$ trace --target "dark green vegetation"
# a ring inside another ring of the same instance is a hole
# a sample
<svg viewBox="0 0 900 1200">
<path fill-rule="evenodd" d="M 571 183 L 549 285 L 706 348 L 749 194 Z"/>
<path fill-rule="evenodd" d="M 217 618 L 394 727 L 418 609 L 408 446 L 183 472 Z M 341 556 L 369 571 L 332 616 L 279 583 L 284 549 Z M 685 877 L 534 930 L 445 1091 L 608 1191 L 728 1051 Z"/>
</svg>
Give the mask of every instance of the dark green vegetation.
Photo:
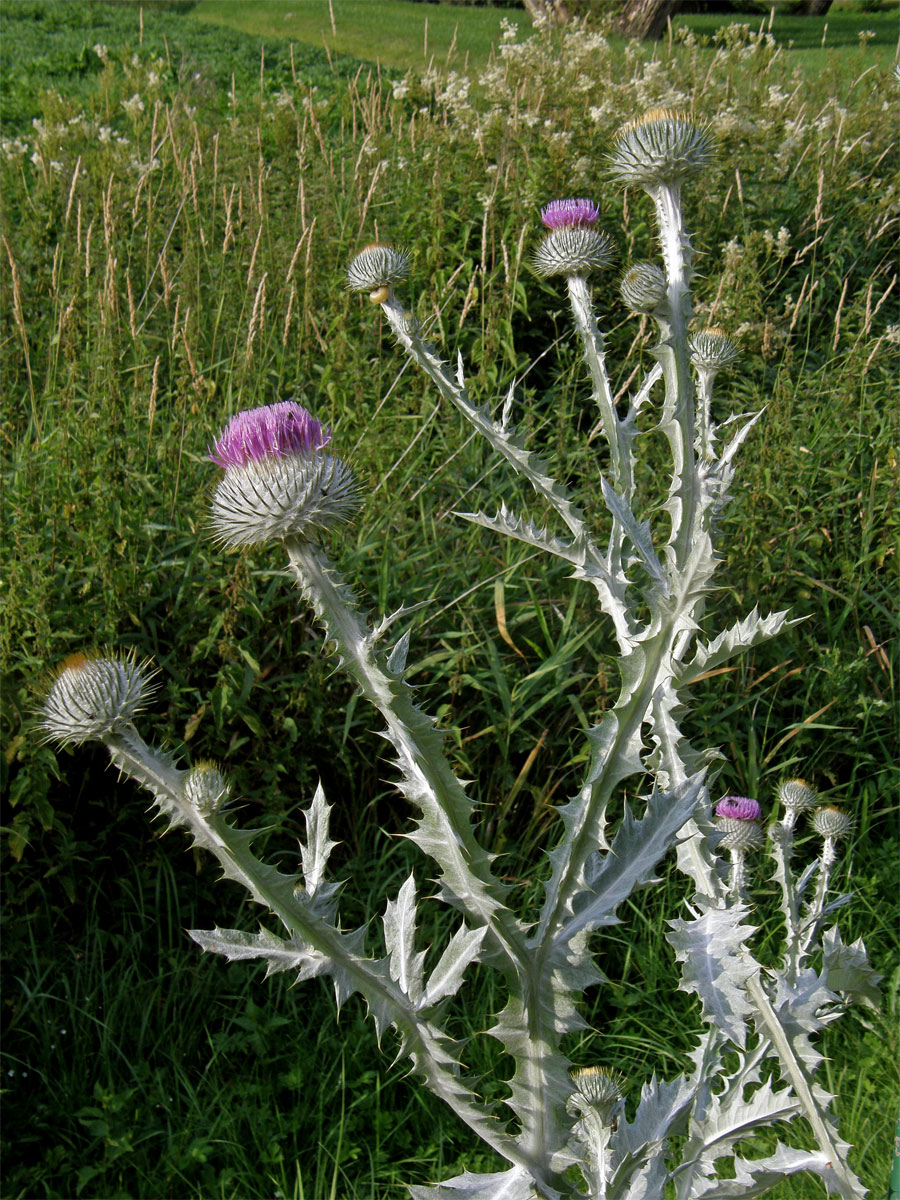
<svg viewBox="0 0 900 1200">
<path fill-rule="evenodd" d="M 601 148 L 619 123 L 656 104 L 693 104 L 719 130 L 721 159 L 689 193 L 702 314 L 740 337 L 745 359 L 722 385 L 739 411 L 769 406 L 745 453 L 723 536 L 721 623 L 752 608 L 790 608 L 809 620 L 699 688 L 691 729 L 725 754 L 718 786 L 769 801 L 781 776 L 801 773 L 856 814 L 857 833 L 846 854 L 859 896 L 844 915 L 845 936 L 865 936 L 874 965 L 887 976 L 884 1014 L 840 1021 L 824 1044 L 854 1165 L 876 1196 L 885 1189 L 897 1078 L 895 610 L 897 487 L 896 83 L 870 45 L 826 52 L 811 76 L 764 38 L 726 30 L 713 45 L 612 49 L 579 34 L 533 39 L 483 75 L 471 105 L 461 76 L 394 78 L 295 46 L 254 41 L 171 12 L 145 11 L 141 46 L 136 9 L 25 3 L 0 7 L 5 85 L 2 173 L 4 538 L 3 711 L 6 850 L 4 1196 L 402 1196 L 401 1184 L 480 1167 L 464 1132 L 379 1055 L 356 999 L 336 1024 L 330 997 L 317 983 L 294 989 L 199 954 L 182 929 L 255 922 L 234 888 L 216 887 L 210 865 L 148 835 L 142 795 L 116 782 L 96 749 L 54 756 L 27 724 L 48 668 L 82 646 L 113 644 L 154 656 L 162 671 L 160 697 L 142 728 L 192 761 L 212 756 L 232 770 L 250 822 L 277 822 L 270 846 L 290 862 L 317 776 L 340 811 L 346 924 L 360 923 L 409 871 L 403 811 L 377 738 L 284 578 L 277 548 L 244 557 L 220 553 L 203 534 L 209 441 L 234 409 L 295 395 L 333 427 L 336 447 L 353 461 L 370 502 L 332 552 L 375 610 L 432 598 L 415 620 L 411 651 L 424 706 L 439 715 L 462 775 L 476 780 L 493 844 L 517 881 L 553 835 L 553 807 L 576 787 L 585 754 L 579 727 L 596 718 L 616 680 L 606 632 L 593 618 L 590 596 L 545 562 L 456 521 L 451 512 L 513 503 L 537 511 L 394 351 L 375 309 L 342 287 L 350 255 L 375 236 L 410 246 L 415 261 L 409 299 L 449 357 L 460 344 L 479 393 L 499 399 L 517 377 L 521 419 L 567 479 L 585 478 L 586 503 L 598 521 L 594 419 L 560 291 L 529 275 L 538 206 L 557 195 L 595 195 L 624 262 L 654 254 L 645 205 L 604 182 Z M 601 1036 L 571 1050 L 575 1060 L 619 1067 L 630 1080 L 680 1070 L 695 1016 L 663 939 L 665 918 L 678 913 L 679 879 L 673 872 L 604 937 L 604 968 L 615 982 L 590 1000 Z M 649 333 L 621 309 L 612 272 L 596 281 L 615 361 L 647 355 Z M 5 83 L 37 47 L 47 60 L 21 92 Z M 803 1180 L 774 1195 L 812 1200 L 816 1185 Z M 493 1005 L 474 988 L 472 1028 Z M 648 497 L 657 449 L 648 435 Z"/>
</svg>

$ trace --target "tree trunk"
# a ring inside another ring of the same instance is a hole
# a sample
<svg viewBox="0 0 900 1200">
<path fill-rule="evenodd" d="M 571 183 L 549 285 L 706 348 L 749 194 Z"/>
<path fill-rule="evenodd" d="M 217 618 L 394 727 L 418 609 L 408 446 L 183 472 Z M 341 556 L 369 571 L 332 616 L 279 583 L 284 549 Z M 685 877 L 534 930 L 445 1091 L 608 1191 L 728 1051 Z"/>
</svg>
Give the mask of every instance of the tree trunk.
<svg viewBox="0 0 900 1200">
<path fill-rule="evenodd" d="M 823 16 L 827 13 L 831 6 L 833 0 L 806 0 L 800 6 L 797 11 L 799 15 Z"/>
<path fill-rule="evenodd" d="M 524 5 L 534 25 L 543 22 L 551 24 L 567 24 L 570 19 L 570 13 L 564 0 L 523 0 Z"/>
<path fill-rule="evenodd" d="M 616 32 L 625 37 L 648 39 L 660 39 L 666 30 L 669 17 L 675 13 L 679 6 L 677 0 L 625 0 L 620 13 L 614 21 Z"/>
</svg>

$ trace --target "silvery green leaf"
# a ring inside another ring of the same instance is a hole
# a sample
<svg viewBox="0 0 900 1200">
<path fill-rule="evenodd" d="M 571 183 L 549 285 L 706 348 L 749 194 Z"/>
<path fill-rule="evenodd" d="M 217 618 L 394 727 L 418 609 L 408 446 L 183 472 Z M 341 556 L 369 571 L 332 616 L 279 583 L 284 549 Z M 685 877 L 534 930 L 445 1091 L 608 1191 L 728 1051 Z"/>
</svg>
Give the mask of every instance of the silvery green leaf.
<svg viewBox="0 0 900 1200">
<path fill-rule="evenodd" d="M 633 1121 L 620 1121 L 614 1144 L 617 1155 L 631 1159 L 639 1158 L 646 1147 L 661 1143 L 663 1139 L 682 1130 L 686 1111 L 696 1091 L 696 1085 L 683 1074 L 668 1082 L 658 1081 L 654 1073 L 650 1081 L 642 1085 L 641 1096 Z"/>
<path fill-rule="evenodd" d="M 620 1120 L 611 1144 L 615 1169 L 609 1188 L 609 1200 L 652 1200 L 662 1194 L 667 1175 L 665 1160 L 668 1137 L 684 1132 L 688 1108 L 696 1092 L 696 1083 L 682 1075 L 669 1082 L 658 1082 L 655 1075 L 643 1085 L 639 1104 L 632 1122 Z"/>
<path fill-rule="evenodd" d="M 414 877 L 411 873 L 401 888 L 396 901 L 387 901 L 383 919 L 386 947 L 389 955 L 391 978 L 398 983 L 403 992 L 416 1004 L 422 994 L 422 980 L 425 952 L 415 953 L 414 948 L 416 909 Z"/>
<path fill-rule="evenodd" d="M 837 926 L 832 926 L 823 936 L 824 969 L 823 976 L 830 990 L 839 993 L 849 1001 L 863 1004 L 877 1010 L 880 1006 L 880 993 L 878 984 L 882 977 L 869 966 L 865 947 L 861 937 L 851 944 L 844 944 Z"/>
<path fill-rule="evenodd" d="M 393 612 L 387 615 L 383 615 L 378 623 L 370 632 L 367 639 L 370 647 L 376 645 L 393 625 L 397 621 L 428 606 L 431 601 L 422 601 L 409 605 L 403 604 Z"/>
<path fill-rule="evenodd" d="M 747 1084 L 739 1073 L 738 1078 L 729 1080 L 723 1094 L 711 1096 L 700 1121 L 692 1116 L 689 1137 L 682 1150 L 682 1161 L 686 1166 L 677 1176 L 677 1200 L 706 1195 L 705 1187 L 715 1178 L 717 1159 L 733 1155 L 735 1142 L 779 1120 L 790 1120 L 802 1107 L 789 1087 L 775 1093 L 769 1080 L 754 1091 L 748 1100 L 743 1099 Z"/>
<path fill-rule="evenodd" d="M 644 815 L 636 821 L 627 802 L 621 824 L 609 850 L 593 859 L 586 872 L 586 892 L 575 901 L 575 914 L 555 938 L 555 942 L 568 941 L 575 933 L 614 923 L 616 907 L 637 887 L 651 880 L 657 864 L 673 843 L 676 834 L 693 814 L 704 780 L 702 772 L 670 791 L 654 793 L 649 800 Z"/>
<path fill-rule="evenodd" d="M 331 806 L 326 802 L 321 782 L 317 786 L 312 803 L 304 812 L 307 836 L 306 842 L 300 845 L 305 890 L 310 899 L 316 897 L 330 902 L 334 893 L 338 890 L 338 884 L 324 885 L 325 872 L 329 856 L 338 843 L 329 838 L 329 825 Z M 328 903 L 328 909 L 334 906 Z"/>
<path fill-rule="evenodd" d="M 517 516 L 503 504 L 495 517 L 491 517 L 484 513 L 455 512 L 454 515 L 492 531 L 524 542 L 571 563 L 578 564 L 583 563 L 584 555 L 579 553 L 576 542 L 563 540 L 550 535 L 533 521 Z"/>
<path fill-rule="evenodd" d="M 397 675 L 402 675 L 405 670 L 408 652 L 410 635 L 410 631 L 406 630 L 397 641 L 392 649 L 387 661 L 388 670 Z"/>
<path fill-rule="evenodd" d="M 676 672 L 673 683 L 677 689 L 695 683 L 699 677 L 721 665 L 737 654 L 774 637 L 786 627 L 797 622 L 788 620 L 788 611 L 777 612 L 764 617 L 759 616 L 758 610 L 755 606 L 750 613 L 715 638 L 707 645 L 698 645 L 692 660 Z"/>
<path fill-rule="evenodd" d="M 429 977 L 420 1006 L 425 1009 L 446 997 L 455 994 L 461 984 L 465 970 L 477 957 L 486 933 L 485 927 L 473 930 L 468 929 L 464 923 L 455 933 Z"/>
<path fill-rule="evenodd" d="M 811 968 L 799 972 L 795 981 L 789 981 L 781 971 L 775 974 L 775 988 L 772 1003 L 785 1033 L 792 1043 L 794 1051 L 811 1073 L 822 1060 L 822 1056 L 809 1040 L 809 1035 L 819 1033 L 827 1022 L 822 1018 L 839 1003 L 839 997 L 825 983 L 826 975 L 821 977 Z"/>
<path fill-rule="evenodd" d="M 746 1039 L 745 1019 L 753 1013 L 743 988 L 744 981 L 760 969 L 750 955 L 743 951 L 743 944 L 755 930 L 753 926 L 739 924 L 749 910 L 741 904 L 724 909 L 709 909 L 699 918 L 689 921 L 679 919 L 668 921 L 672 931 L 665 936 L 675 950 L 677 959 L 684 963 L 680 989 L 697 994 L 701 1003 L 704 1020 L 726 1032 L 736 1045 L 743 1047 Z"/>
<path fill-rule="evenodd" d="M 298 980 L 309 979 L 328 971 L 331 966 L 331 959 L 295 937 L 285 941 L 262 926 L 258 934 L 252 934 L 239 930 L 216 928 L 212 930 L 188 930 L 189 936 L 205 951 L 224 955 L 230 961 L 262 959 L 266 962 L 266 976 L 289 970 L 298 970 Z"/>
<path fill-rule="evenodd" d="M 529 1173 L 519 1168 L 514 1168 L 506 1171 L 486 1174 L 468 1172 L 433 1187 L 410 1186 L 411 1200 L 539 1200 Z M 549 1194 L 542 1190 L 542 1196 Z"/>
<path fill-rule="evenodd" d="M 643 1163 L 634 1172 L 629 1174 L 621 1186 L 614 1183 L 607 1192 L 609 1200 L 657 1200 L 664 1195 L 664 1189 L 669 1177 L 664 1158 L 665 1145 L 661 1144 L 655 1147 L 655 1153 Z"/>
<path fill-rule="evenodd" d="M 650 530 L 649 522 L 638 522 L 631 509 L 623 497 L 616 492 L 605 478 L 601 478 L 602 495 L 607 508 L 612 515 L 620 524 L 637 552 L 644 567 L 654 584 L 664 596 L 668 593 L 668 582 L 653 545 Z"/>
<path fill-rule="evenodd" d="M 805 1151 L 787 1147 L 779 1143 L 774 1155 L 755 1160 L 734 1157 L 735 1179 L 705 1182 L 709 1185 L 691 1193 L 692 1197 L 704 1200 L 748 1200 L 763 1195 L 786 1177 L 807 1170 L 818 1176 L 824 1183 L 828 1195 L 839 1195 L 849 1200 L 862 1199 L 866 1192 L 850 1172 L 850 1179 L 842 1181 L 825 1154 L 819 1151 Z"/>
</svg>

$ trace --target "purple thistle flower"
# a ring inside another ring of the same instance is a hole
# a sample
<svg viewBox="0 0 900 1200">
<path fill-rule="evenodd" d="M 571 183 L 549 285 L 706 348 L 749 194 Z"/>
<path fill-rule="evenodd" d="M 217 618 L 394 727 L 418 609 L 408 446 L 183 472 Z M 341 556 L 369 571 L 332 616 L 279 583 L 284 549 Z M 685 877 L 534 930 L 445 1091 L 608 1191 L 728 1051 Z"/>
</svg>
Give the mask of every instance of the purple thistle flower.
<svg viewBox="0 0 900 1200">
<path fill-rule="evenodd" d="M 563 199 L 552 201 L 541 210 L 541 220 L 548 229 L 556 229 L 577 226 L 593 226 L 598 221 L 600 214 L 598 209 L 590 200 L 583 198 Z"/>
<path fill-rule="evenodd" d="M 268 458 L 296 454 L 308 455 L 324 447 L 331 439 L 330 429 L 325 428 L 301 405 L 292 401 L 285 401 L 235 413 L 208 453 L 210 459 L 225 470 Z"/>
<path fill-rule="evenodd" d="M 757 821 L 761 815 L 761 807 L 755 799 L 735 796 L 728 796 L 718 802 L 716 809 L 716 817 L 727 818 L 743 821 Z"/>
</svg>

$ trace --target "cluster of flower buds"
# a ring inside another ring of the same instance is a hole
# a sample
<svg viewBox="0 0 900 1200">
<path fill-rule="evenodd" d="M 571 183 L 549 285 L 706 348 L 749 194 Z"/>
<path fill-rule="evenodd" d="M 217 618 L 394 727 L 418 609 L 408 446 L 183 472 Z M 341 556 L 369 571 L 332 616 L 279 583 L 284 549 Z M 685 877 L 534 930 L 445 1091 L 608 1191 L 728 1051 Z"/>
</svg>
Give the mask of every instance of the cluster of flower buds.
<svg viewBox="0 0 900 1200">
<path fill-rule="evenodd" d="M 835 843 L 852 832 L 854 825 L 852 817 L 835 805 L 821 805 L 817 791 L 802 779 L 787 779 L 778 786 L 777 796 L 784 810 L 783 820 L 771 827 L 770 834 L 788 855 L 792 852 L 793 829 L 799 814 L 806 812 L 810 814 L 810 823 L 815 833 L 825 840 L 828 855 L 833 859 L 835 852 Z M 745 852 L 763 845 L 764 837 L 760 827 L 761 807 L 755 799 L 736 796 L 727 796 L 715 806 L 715 828 L 724 834 L 719 843 L 720 849 L 730 851 L 733 859 L 742 859 Z"/>
<path fill-rule="evenodd" d="M 297 402 L 287 401 L 236 413 L 210 450 L 210 458 L 225 470 L 212 501 L 211 523 L 217 539 L 232 547 L 254 545 L 291 536 L 302 537 L 347 520 L 359 501 L 351 472 L 342 460 L 322 452 L 332 435 Z"/>
</svg>

